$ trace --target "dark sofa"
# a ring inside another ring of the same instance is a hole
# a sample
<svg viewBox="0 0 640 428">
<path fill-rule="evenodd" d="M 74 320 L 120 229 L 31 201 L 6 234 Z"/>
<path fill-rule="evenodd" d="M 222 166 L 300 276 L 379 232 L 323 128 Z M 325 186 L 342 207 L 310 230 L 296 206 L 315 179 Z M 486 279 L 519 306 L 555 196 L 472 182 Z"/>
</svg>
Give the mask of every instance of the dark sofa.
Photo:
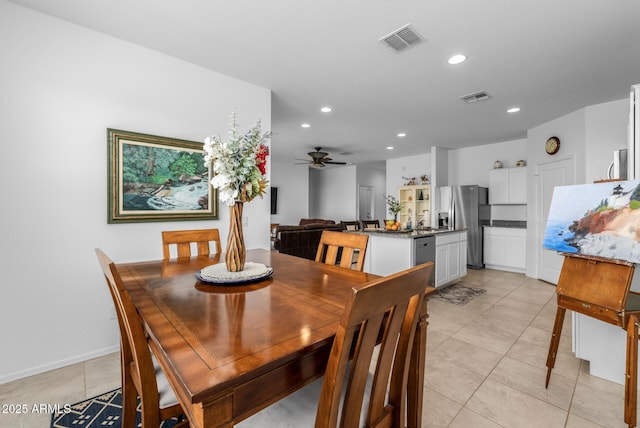
<svg viewBox="0 0 640 428">
<path fill-rule="evenodd" d="M 299 225 L 284 225 L 276 227 L 276 235 L 274 243 L 274 248 L 280 252 L 312 260 L 316 259 L 315 258 L 321 235 L 324 230 L 339 231 L 344 231 L 344 225 L 340 224 L 335 224 L 334 220 L 314 219 L 301 219 Z"/>
</svg>

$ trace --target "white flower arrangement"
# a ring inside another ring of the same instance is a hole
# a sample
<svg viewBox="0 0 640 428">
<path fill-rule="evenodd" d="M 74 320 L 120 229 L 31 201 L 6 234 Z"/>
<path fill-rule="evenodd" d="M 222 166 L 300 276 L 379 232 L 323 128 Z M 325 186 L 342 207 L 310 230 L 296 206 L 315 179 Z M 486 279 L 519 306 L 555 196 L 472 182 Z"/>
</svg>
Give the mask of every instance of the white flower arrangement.
<svg viewBox="0 0 640 428">
<path fill-rule="evenodd" d="M 205 157 L 204 161 L 206 166 L 213 165 L 214 176 L 211 180 L 212 186 L 218 190 L 220 201 L 228 206 L 233 206 L 237 202 L 249 202 L 257 196 L 263 196 L 266 190 L 268 182 L 265 178 L 266 172 L 266 158 L 269 154 L 267 143 L 271 136 L 270 132 L 262 132 L 260 120 L 246 133 L 241 135 L 237 132 L 236 113 L 235 110 L 231 117 L 228 143 L 224 142 L 217 136 L 207 137 L 204 142 Z"/>
</svg>

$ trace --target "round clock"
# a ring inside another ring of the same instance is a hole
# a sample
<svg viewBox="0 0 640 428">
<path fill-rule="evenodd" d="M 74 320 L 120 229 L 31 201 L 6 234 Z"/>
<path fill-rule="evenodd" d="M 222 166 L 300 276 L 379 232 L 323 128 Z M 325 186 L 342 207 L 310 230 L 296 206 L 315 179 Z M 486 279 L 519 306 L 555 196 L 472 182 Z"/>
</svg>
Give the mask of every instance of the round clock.
<svg viewBox="0 0 640 428">
<path fill-rule="evenodd" d="M 560 141 L 558 137 L 553 136 L 548 139 L 545 144 L 545 150 L 547 154 L 552 155 L 553 155 L 557 153 L 560 147 Z"/>
</svg>

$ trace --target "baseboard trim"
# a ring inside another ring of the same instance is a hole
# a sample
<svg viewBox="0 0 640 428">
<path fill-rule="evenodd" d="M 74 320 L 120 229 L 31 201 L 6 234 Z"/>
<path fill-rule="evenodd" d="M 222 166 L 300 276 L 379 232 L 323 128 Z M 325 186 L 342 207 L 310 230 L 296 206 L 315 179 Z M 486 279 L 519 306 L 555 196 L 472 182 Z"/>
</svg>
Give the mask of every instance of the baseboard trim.
<svg viewBox="0 0 640 428">
<path fill-rule="evenodd" d="M 18 380 L 64 367 L 74 364 L 90 360 L 91 359 L 104 356 L 115 352 L 119 352 L 120 348 L 119 345 L 116 345 L 66 359 L 53 362 L 21 371 L 0 376 L 0 385 L 13 381 Z"/>
</svg>

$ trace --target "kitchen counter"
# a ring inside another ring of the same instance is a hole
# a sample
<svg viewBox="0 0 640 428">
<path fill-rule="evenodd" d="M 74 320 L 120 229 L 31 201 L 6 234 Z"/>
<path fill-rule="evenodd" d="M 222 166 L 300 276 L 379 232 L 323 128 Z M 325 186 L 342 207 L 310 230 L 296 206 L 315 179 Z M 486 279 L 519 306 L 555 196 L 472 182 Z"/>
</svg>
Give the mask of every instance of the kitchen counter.
<svg viewBox="0 0 640 428">
<path fill-rule="evenodd" d="M 361 231 L 347 231 L 350 233 L 376 235 L 394 238 L 409 239 L 413 239 L 421 237 L 428 236 L 452 233 L 458 233 L 467 230 L 465 229 L 433 229 L 429 228 L 421 229 L 414 229 L 410 231 L 403 230 L 401 231 L 391 231 L 381 228 L 371 228 L 369 229 L 365 229 Z"/>
<path fill-rule="evenodd" d="M 349 231 L 348 233 L 368 234 L 369 238 L 364 265 L 364 271 L 384 276 L 392 274 L 426 262 L 435 262 L 435 267 L 434 277 L 430 279 L 430 285 L 441 286 L 456 282 L 466 275 L 467 251 L 467 229 L 460 230 L 440 229 L 420 229 L 409 231 L 393 231 L 379 230 Z"/>
<path fill-rule="evenodd" d="M 511 228 L 515 228 L 526 229 L 527 227 L 526 221 L 506 220 L 494 220 L 488 225 L 484 225 L 484 227 L 494 227 Z"/>
</svg>

